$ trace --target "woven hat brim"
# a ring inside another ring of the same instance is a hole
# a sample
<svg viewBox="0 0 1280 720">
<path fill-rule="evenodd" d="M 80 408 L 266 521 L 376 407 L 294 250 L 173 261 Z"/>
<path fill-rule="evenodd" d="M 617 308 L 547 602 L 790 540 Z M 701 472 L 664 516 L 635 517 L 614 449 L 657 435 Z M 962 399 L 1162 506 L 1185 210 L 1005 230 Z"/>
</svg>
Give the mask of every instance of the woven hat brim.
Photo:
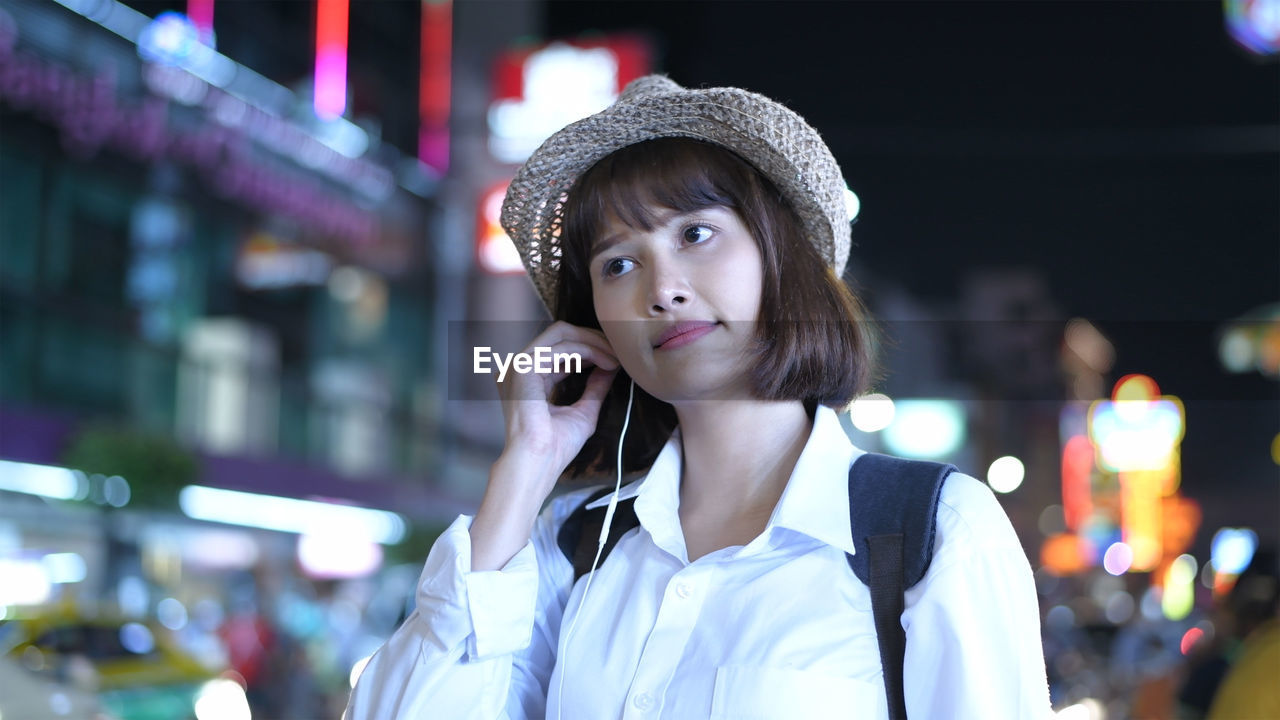
<svg viewBox="0 0 1280 720">
<path fill-rule="evenodd" d="M 565 197 L 577 179 L 599 160 L 624 147 L 656 138 L 687 137 L 710 142 L 733 151 L 771 180 L 797 213 L 810 240 L 838 275 L 842 272 L 849 253 L 849 226 L 845 202 L 845 184 L 837 163 L 816 131 L 794 112 L 764 96 L 734 88 L 682 89 L 627 95 L 603 111 L 565 127 L 542 144 L 519 170 L 508 189 L 500 220 L 519 251 L 525 267 L 542 301 L 553 314 L 561 250 L 559 244 Z M 666 87 L 680 88 L 667 80 Z"/>
</svg>

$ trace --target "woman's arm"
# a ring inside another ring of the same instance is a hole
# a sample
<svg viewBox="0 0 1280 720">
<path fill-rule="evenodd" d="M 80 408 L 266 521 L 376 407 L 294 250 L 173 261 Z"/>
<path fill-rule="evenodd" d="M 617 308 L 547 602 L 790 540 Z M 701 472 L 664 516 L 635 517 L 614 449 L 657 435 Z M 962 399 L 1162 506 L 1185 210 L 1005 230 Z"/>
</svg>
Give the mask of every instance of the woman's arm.
<svg viewBox="0 0 1280 720">
<path fill-rule="evenodd" d="M 416 609 L 367 665 L 351 696 L 346 715 L 349 720 L 389 720 L 393 718 L 540 718 L 545 704 L 545 687 L 553 667 L 561 612 L 572 583 L 572 570 L 555 545 L 555 531 L 582 496 L 580 492 L 558 499 L 539 515 L 559 476 L 594 431 L 601 403 L 619 364 L 602 332 L 555 322 L 536 338 L 525 352 L 541 347 L 580 354 L 593 368 L 582 397 L 570 406 L 556 406 L 549 401 L 552 389 L 567 374 L 518 375 L 498 384 L 505 420 L 505 447 L 491 470 L 484 498 L 475 518 L 461 517 L 433 545 L 416 591 Z"/>
<path fill-rule="evenodd" d="M 955 473 L 945 483 L 938 511 L 938 532 L 934 558 L 924 579 L 907 593 L 907 608 L 903 617 L 907 637 L 904 683 L 908 717 L 996 720 L 1034 720 L 1051 715 L 1040 629 L 1038 602 L 1030 565 L 1009 520 L 990 490 L 976 479 Z"/>
<path fill-rule="evenodd" d="M 394 718 L 541 718 L 545 710 L 546 687 L 554 664 L 561 616 L 573 579 L 572 568 L 556 546 L 555 533 L 566 517 L 582 500 L 589 490 L 571 492 L 554 500 L 539 517 L 526 544 L 499 570 L 472 571 L 471 517 L 462 516 L 445 531 L 432 548 L 416 589 L 416 609 L 369 662 L 350 696 L 346 720 L 384 720 Z"/>
</svg>

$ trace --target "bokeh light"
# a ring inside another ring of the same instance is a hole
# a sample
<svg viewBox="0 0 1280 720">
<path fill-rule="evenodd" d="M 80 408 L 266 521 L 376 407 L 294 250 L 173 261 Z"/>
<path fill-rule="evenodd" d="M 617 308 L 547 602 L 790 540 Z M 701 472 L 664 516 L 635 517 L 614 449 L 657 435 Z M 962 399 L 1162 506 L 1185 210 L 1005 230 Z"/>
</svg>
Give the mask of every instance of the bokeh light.
<svg viewBox="0 0 1280 720">
<path fill-rule="evenodd" d="M 1059 504 L 1051 504 L 1044 509 L 1039 516 L 1037 526 L 1041 533 L 1048 536 L 1064 532 L 1066 529 L 1064 510 L 1063 506 Z"/>
<path fill-rule="evenodd" d="M 1237 575 L 1247 567 L 1252 558 L 1258 543 L 1257 533 L 1249 528 L 1237 528 L 1223 527 L 1216 532 L 1211 543 L 1211 563 L 1216 574 Z"/>
<path fill-rule="evenodd" d="M 850 419 L 855 428 L 863 432 L 872 433 L 885 429 L 893 422 L 895 415 L 895 406 L 893 400 L 886 395 L 879 393 L 873 393 L 857 398 L 850 407 Z"/>
<path fill-rule="evenodd" d="M 1174 621 L 1181 620 L 1189 615 L 1194 605 L 1194 585 L 1197 569 L 1195 559 L 1189 555 L 1182 555 L 1175 559 L 1169 566 L 1165 574 L 1161 602 L 1161 608 L 1165 617 Z"/>
<path fill-rule="evenodd" d="M 894 421 L 885 429 L 884 442 L 890 452 L 907 458 L 930 459 L 943 458 L 958 449 L 963 443 L 965 436 L 965 415 L 958 401 L 940 399 L 915 399 L 897 401 Z"/>
<path fill-rule="evenodd" d="M 1128 374 L 1118 380 L 1113 389 L 1112 400 L 1116 402 L 1141 402 L 1154 400 L 1160 396 L 1160 389 L 1154 380 L 1148 376 L 1140 374 Z"/>
<path fill-rule="evenodd" d="M 1123 542 L 1116 542 L 1107 548 L 1103 557 L 1103 568 L 1112 575 L 1118 576 L 1128 571 L 1133 563 L 1133 552 L 1129 545 Z"/>
<path fill-rule="evenodd" d="M 1005 456 L 997 459 L 991 463 L 987 473 L 987 481 L 994 491 L 1002 493 L 1008 493 L 1017 489 L 1023 482 L 1025 475 L 1025 469 L 1023 464 L 1018 458 L 1011 456 Z"/>
<path fill-rule="evenodd" d="M 1130 593 L 1123 591 L 1113 594 L 1108 600 L 1104 609 L 1104 615 L 1110 623 L 1118 625 L 1126 623 L 1133 615 L 1136 603 Z"/>
<path fill-rule="evenodd" d="M 1192 627 L 1185 632 L 1180 641 L 1180 650 L 1183 655 L 1188 655 L 1191 651 L 1204 637 L 1204 631 L 1197 627 Z"/>
</svg>

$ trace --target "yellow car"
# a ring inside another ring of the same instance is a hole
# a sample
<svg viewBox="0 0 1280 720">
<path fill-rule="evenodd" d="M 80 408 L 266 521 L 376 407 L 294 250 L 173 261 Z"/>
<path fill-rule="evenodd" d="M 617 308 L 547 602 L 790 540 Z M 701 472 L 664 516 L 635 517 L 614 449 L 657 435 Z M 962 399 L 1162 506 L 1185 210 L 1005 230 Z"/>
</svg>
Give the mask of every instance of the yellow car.
<svg viewBox="0 0 1280 720">
<path fill-rule="evenodd" d="M 0 650 L 32 672 L 83 687 L 96 688 L 102 708 L 121 720 L 250 720 L 250 713 L 243 689 L 234 681 L 220 676 L 170 642 L 165 630 L 158 626 L 134 620 L 100 617 L 84 617 L 64 613 L 0 621 Z"/>
</svg>

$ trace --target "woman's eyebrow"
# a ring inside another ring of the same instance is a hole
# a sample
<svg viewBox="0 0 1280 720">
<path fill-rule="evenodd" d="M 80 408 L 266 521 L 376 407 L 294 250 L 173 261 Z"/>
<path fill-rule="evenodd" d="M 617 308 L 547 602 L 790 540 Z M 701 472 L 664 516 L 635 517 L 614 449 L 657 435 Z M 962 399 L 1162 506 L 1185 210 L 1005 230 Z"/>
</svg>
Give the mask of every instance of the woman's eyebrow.
<svg viewBox="0 0 1280 720">
<path fill-rule="evenodd" d="M 614 246 L 622 242 L 626 233 L 618 232 L 599 240 L 592 244 L 589 253 L 588 262 L 592 261 L 599 255 L 605 252 Z"/>
<path fill-rule="evenodd" d="M 650 225 L 656 229 L 682 220 L 686 217 L 697 213 L 704 208 L 695 209 L 687 211 L 680 211 L 675 209 L 665 208 L 654 213 Z M 589 253 L 588 262 L 626 239 L 627 234 L 625 230 L 614 233 L 595 242 L 590 249 Z"/>
</svg>

